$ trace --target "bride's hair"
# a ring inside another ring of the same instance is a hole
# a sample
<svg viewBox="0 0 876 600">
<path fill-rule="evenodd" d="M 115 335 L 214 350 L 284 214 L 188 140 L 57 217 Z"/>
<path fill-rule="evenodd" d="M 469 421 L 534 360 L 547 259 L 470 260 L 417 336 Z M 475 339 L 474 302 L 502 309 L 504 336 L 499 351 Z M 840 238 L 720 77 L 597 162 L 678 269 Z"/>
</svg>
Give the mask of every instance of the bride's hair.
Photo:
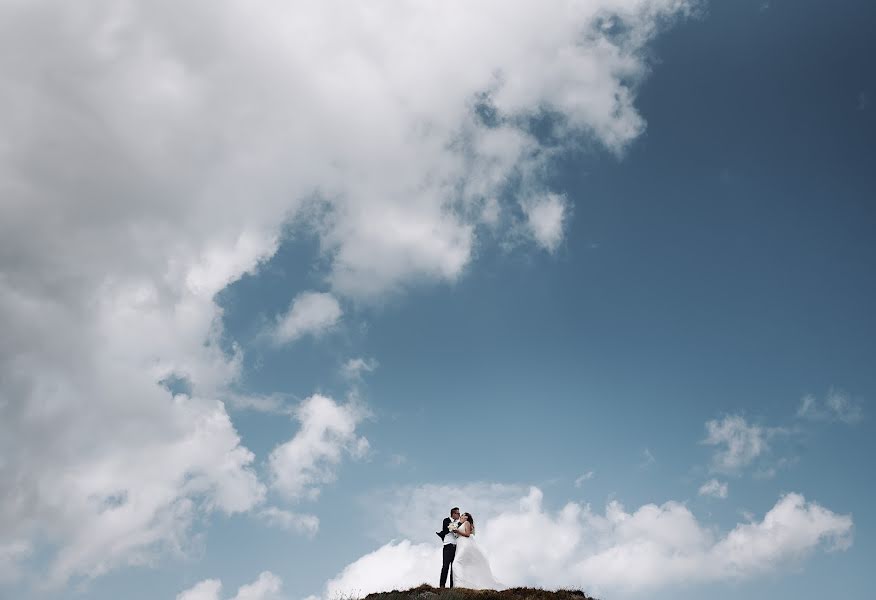
<svg viewBox="0 0 876 600">
<path fill-rule="evenodd" d="M 463 513 L 468 519 L 468 520 L 471 525 L 472 531 L 473 533 L 475 531 L 475 527 L 474 520 L 471 514 L 467 512 Z"/>
</svg>

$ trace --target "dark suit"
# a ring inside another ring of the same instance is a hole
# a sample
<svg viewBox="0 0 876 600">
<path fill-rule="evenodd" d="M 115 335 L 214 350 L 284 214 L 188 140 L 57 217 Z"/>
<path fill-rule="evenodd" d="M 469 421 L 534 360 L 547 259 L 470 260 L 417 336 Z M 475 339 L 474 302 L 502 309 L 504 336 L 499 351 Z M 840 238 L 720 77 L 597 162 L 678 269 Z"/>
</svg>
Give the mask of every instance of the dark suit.
<svg viewBox="0 0 876 600">
<path fill-rule="evenodd" d="M 453 588 L 453 582 L 452 563 L 455 557 L 456 549 L 456 544 L 448 543 L 443 545 L 443 560 L 439 584 L 440 588 L 444 588 L 447 581 L 448 571 L 450 574 L 450 588 Z M 449 531 L 449 526 L 452 520 L 449 518 L 445 518 L 442 525 L 442 530 L 438 534 L 442 541 L 448 535 L 452 535 Z"/>
</svg>

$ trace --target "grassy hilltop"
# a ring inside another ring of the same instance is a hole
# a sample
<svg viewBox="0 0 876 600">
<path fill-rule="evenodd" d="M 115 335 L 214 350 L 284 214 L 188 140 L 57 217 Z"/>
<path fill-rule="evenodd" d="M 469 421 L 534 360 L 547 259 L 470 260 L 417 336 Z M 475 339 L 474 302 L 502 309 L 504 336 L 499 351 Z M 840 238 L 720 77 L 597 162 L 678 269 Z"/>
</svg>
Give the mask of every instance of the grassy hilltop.
<svg viewBox="0 0 876 600">
<path fill-rule="evenodd" d="M 513 588 L 500 591 L 492 590 L 476 590 L 461 588 L 446 589 L 442 590 L 426 585 L 422 585 L 418 587 L 403 591 L 395 590 L 389 592 L 373 593 L 366 596 L 363 600 L 595 600 L 581 591 L 575 590 L 566 590 L 550 591 L 532 588 Z"/>
</svg>

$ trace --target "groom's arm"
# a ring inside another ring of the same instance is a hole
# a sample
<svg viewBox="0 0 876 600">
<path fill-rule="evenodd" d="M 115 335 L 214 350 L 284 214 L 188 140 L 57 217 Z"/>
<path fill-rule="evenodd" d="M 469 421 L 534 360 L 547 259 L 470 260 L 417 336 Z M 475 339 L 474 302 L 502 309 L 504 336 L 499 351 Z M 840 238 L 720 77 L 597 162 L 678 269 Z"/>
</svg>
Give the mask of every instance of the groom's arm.
<svg viewBox="0 0 876 600">
<path fill-rule="evenodd" d="M 441 538 L 443 542 L 445 537 L 449 532 L 449 525 L 452 519 L 448 518 L 445 518 L 442 523 L 442 530 L 438 534 Z"/>
</svg>

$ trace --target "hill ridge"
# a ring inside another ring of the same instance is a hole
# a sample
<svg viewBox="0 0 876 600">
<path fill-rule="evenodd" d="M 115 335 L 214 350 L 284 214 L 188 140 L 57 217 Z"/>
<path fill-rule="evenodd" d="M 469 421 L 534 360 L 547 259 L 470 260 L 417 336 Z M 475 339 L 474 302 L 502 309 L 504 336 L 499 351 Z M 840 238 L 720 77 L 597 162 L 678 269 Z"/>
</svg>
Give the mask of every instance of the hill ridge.
<svg viewBox="0 0 876 600">
<path fill-rule="evenodd" d="M 368 594 L 363 600 L 596 600 L 580 590 L 562 589 L 551 591 L 539 588 L 527 588 L 521 587 L 502 590 L 479 590 L 464 588 L 451 588 L 441 589 L 426 584 L 405 590 L 396 590 Z"/>
</svg>

